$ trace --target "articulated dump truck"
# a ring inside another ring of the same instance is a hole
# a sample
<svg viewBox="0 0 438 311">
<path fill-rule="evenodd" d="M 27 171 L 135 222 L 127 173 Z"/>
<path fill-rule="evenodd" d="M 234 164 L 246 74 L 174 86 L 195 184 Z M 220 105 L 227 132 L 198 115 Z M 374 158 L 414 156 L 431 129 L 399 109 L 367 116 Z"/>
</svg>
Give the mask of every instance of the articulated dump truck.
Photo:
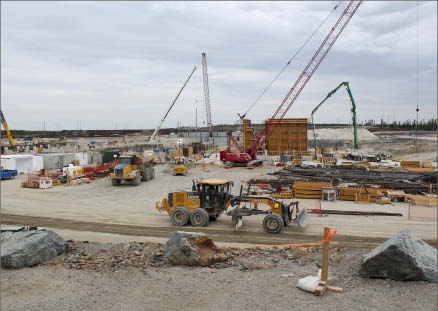
<svg viewBox="0 0 438 311">
<path fill-rule="evenodd" d="M 149 181 L 155 177 L 155 172 L 154 168 L 155 160 L 152 156 L 149 157 L 137 154 L 130 154 L 128 155 L 121 155 L 116 158 L 116 165 L 112 174 L 111 173 L 112 185 L 116 186 L 120 185 L 122 181 L 127 181 L 132 185 L 136 186 L 140 185 L 141 181 Z"/>
</svg>

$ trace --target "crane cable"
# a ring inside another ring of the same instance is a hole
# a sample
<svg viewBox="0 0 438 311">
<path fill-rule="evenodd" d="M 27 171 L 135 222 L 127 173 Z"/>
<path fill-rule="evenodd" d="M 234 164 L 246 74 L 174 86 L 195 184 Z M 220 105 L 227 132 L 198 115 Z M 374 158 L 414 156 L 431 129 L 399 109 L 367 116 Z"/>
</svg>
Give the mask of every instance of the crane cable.
<svg viewBox="0 0 438 311">
<path fill-rule="evenodd" d="M 302 45 L 296 52 L 292 57 L 280 71 L 257 98 L 243 115 L 238 114 L 238 115 L 242 120 L 246 116 L 257 103 L 261 98 L 269 89 L 281 75 L 290 64 L 301 51 L 313 37 L 319 30 L 322 26 L 328 19 L 333 12 L 337 9 L 342 0 L 340 0 L 330 12 L 327 16 L 320 24 L 310 36 Z"/>
</svg>

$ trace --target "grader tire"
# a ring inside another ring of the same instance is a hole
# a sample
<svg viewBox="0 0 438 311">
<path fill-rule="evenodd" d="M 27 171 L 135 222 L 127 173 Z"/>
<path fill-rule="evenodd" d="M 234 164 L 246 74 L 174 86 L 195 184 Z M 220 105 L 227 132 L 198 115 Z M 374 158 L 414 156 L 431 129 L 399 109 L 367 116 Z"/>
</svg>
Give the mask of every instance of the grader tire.
<svg viewBox="0 0 438 311">
<path fill-rule="evenodd" d="M 121 184 L 121 180 L 116 179 L 112 179 L 112 185 L 115 186 L 119 186 Z"/>
<path fill-rule="evenodd" d="M 183 171 L 182 175 L 185 176 L 187 175 L 187 170 L 183 170 Z"/>
<path fill-rule="evenodd" d="M 190 218 L 190 217 L 189 213 L 187 209 L 182 207 L 179 207 L 172 211 L 171 216 L 170 214 L 171 221 L 174 226 L 184 226 L 189 222 Z"/>
<path fill-rule="evenodd" d="M 265 217 L 263 221 L 263 226 L 264 230 L 268 233 L 280 233 L 282 230 L 284 225 L 284 221 L 283 220 L 279 215 L 275 214 L 270 214 Z"/>
<path fill-rule="evenodd" d="M 192 226 L 197 227 L 203 227 L 207 226 L 209 221 L 209 217 L 208 213 L 204 210 L 200 208 L 198 208 L 190 215 L 190 219 Z"/>
<path fill-rule="evenodd" d="M 149 167 L 145 167 L 143 170 L 142 174 L 140 175 L 142 175 L 142 179 L 140 180 L 145 181 L 149 181 L 151 178 L 151 173 Z"/>
<path fill-rule="evenodd" d="M 136 176 L 133 180 L 132 178 L 131 184 L 134 186 L 138 186 L 142 183 L 141 182 L 142 177 L 140 172 L 138 172 L 137 171 Z"/>
</svg>

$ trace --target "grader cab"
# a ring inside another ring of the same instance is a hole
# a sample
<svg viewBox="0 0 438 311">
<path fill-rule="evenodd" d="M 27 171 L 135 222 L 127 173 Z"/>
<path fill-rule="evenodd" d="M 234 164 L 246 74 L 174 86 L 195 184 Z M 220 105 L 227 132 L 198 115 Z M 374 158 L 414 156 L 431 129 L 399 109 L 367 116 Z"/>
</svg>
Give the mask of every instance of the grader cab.
<svg viewBox="0 0 438 311">
<path fill-rule="evenodd" d="M 166 211 L 170 216 L 172 224 L 176 226 L 184 226 L 190 222 L 194 227 L 203 227 L 207 226 L 208 222 L 218 219 L 221 213 L 225 211 L 230 204 L 232 196 L 230 193 L 232 182 L 228 180 L 218 180 L 211 179 L 198 182 L 193 181 L 192 191 L 180 191 L 170 192 L 167 198 L 164 198 L 161 203 L 157 201 L 156 208 L 160 211 Z"/>
<path fill-rule="evenodd" d="M 228 180 L 212 179 L 197 182 L 193 181 L 192 191 L 181 191 L 169 192 L 168 197 L 156 203 L 156 210 L 167 212 L 170 216 L 172 224 L 176 226 L 182 226 L 186 225 L 190 222 L 194 227 L 206 227 L 210 221 L 218 219 L 221 213 L 225 212 L 227 215 L 232 217 L 232 222 L 235 226 L 236 230 L 242 226 L 242 220 L 244 216 L 261 215 L 266 215 L 263 221 L 264 230 L 269 233 L 278 233 L 291 222 L 295 222 L 301 227 L 306 226 L 307 214 L 305 209 L 299 211 L 298 202 L 293 202 L 286 204 L 276 199 L 265 196 L 243 195 L 241 190 L 240 195 L 236 196 L 231 194 L 232 181 Z M 261 208 L 264 204 L 268 209 Z"/>
</svg>

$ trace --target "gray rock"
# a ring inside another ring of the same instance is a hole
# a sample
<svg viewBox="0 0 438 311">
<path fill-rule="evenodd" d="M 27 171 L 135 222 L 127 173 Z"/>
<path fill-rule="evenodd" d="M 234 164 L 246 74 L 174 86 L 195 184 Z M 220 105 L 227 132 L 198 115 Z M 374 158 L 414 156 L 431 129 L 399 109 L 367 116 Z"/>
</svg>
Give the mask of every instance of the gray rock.
<svg viewBox="0 0 438 311">
<path fill-rule="evenodd" d="M 69 250 L 69 245 L 58 235 L 54 232 L 49 230 L 32 230 L 28 231 L 15 232 L 6 240 L 2 241 L 1 248 L 1 268 L 16 268 L 29 267 L 49 260 Z"/>
<path fill-rule="evenodd" d="M 423 280 L 431 282 L 438 283 L 438 274 L 437 249 L 429 245 L 411 233 L 410 230 L 403 230 L 398 233 L 368 253 L 364 255 L 359 274 L 364 277 L 381 278 L 405 281 Z"/>
<path fill-rule="evenodd" d="M 0 242 L 2 243 L 7 240 L 11 237 L 13 236 L 14 232 L 10 231 L 4 231 L 6 232 L 1 232 L 0 237 Z"/>
<path fill-rule="evenodd" d="M 202 233 L 188 232 L 176 231 L 166 243 L 164 249 L 163 255 L 169 259 L 174 265 L 183 265 L 192 266 L 196 265 L 205 266 L 218 262 L 226 260 L 227 258 L 224 253 L 220 251 L 208 236 Z"/>
<path fill-rule="evenodd" d="M 200 239 L 202 234 L 197 233 L 193 232 L 187 232 L 177 231 L 172 234 L 170 239 L 166 243 L 164 249 L 164 256 L 171 260 L 173 264 L 182 265 L 196 265 L 196 264 L 200 257 L 200 255 L 196 247 L 193 242 L 197 239 Z"/>
</svg>

